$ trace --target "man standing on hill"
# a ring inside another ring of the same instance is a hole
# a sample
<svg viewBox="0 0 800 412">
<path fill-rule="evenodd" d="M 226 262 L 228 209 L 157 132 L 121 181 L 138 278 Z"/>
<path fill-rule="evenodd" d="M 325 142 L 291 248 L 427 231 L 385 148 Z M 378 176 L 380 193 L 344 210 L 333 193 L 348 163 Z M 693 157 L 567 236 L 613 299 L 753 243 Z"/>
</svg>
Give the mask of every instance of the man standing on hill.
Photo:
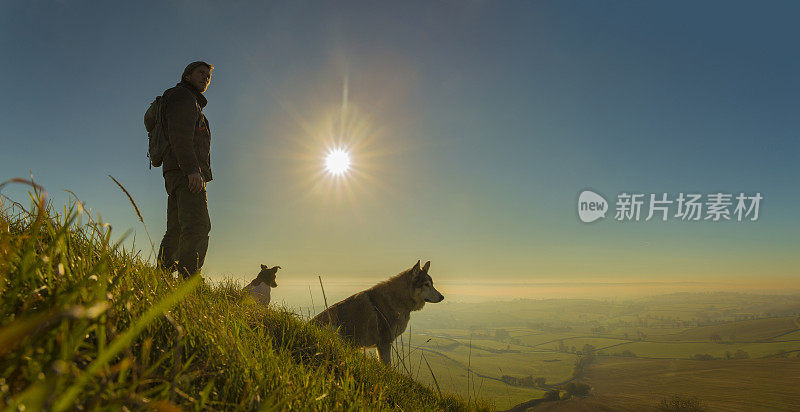
<svg viewBox="0 0 800 412">
<path fill-rule="evenodd" d="M 177 269 L 182 276 L 190 276 L 201 269 L 207 250 L 211 226 L 207 204 L 206 183 L 212 180 L 210 165 L 210 147 L 211 139 L 208 121 L 202 112 L 208 101 L 203 95 L 207 89 L 214 66 L 201 60 L 189 64 L 183 72 L 180 83 L 163 93 L 165 129 L 169 144 L 163 158 L 163 173 L 168 200 L 167 209 L 167 228 L 159 249 L 158 260 L 160 267 L 170 271 Z"/>
</svg>

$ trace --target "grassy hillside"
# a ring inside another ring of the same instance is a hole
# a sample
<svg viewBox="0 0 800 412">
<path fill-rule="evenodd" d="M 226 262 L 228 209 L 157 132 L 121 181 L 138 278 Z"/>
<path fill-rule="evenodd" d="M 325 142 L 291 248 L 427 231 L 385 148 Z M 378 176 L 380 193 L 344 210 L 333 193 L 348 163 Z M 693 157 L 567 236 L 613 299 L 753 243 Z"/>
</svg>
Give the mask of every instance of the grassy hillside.
<svg viewBox="0 0 800 412">
<path fill-rule="evenodd" d="M 237 410 L 455 410 L 489 410 L 487 403 L 440 394 L 346 345 L 329 331 L 316 328 L 282 308 L 264 308 L 254 303 L 236 284 L 208 285 L 200 277 L 178 281 L 145 263 L 136 251 L 126 251 L 118 244 L 110 244 L 110 228 L 85 213 L 77 200 L 57 213 L 40 202 L 27 210 L 0 197 L 0 408 L 65 410 L 111 408 L 174 410 L 176 406 L 190 410 L 212 409 Z"/>
</svg>

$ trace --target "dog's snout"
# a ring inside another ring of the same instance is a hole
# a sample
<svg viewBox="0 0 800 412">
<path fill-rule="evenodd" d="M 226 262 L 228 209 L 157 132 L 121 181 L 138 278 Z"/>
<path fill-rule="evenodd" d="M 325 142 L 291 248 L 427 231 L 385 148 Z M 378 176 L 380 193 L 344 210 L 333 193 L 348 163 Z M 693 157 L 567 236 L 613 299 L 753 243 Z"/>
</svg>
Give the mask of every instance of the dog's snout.
<svg viewBox="0 0 800 412">
<path fill-rule="evenodd" d="M 437 293 L 437 296 L 429 300 L 428 299 L 424 299 L 428 302 L 433 303 L 437 303 L 442 301 L 443 299 L 444 301 L 444 297 L 441 293 Z"/>
</svg>

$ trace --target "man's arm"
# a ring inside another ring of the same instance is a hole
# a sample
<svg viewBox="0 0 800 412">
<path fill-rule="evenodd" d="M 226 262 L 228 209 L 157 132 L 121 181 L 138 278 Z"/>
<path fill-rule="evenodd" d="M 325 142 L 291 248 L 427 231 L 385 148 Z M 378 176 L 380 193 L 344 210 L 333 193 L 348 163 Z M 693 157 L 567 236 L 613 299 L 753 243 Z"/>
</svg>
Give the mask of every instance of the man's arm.
<svg viewBox="0 0 800 412">
<path fill-rule="evenodd" d="M 179 166 L 183 172 L 189 175 L 200 173 L 199 163 L 194 148 L 194 135 L 197 118 L 197 107 L 194 97 L 189 90 L 179 86 L 171 95 L 166 104 L 167 133 L 172 152 L 176 156 Z"/>
</svg>

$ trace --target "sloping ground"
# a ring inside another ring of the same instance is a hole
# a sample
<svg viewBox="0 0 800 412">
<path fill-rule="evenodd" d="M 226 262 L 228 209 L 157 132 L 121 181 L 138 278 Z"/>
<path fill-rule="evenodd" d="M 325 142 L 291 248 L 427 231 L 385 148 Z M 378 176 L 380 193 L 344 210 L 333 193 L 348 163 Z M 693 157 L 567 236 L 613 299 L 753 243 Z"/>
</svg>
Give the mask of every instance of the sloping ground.
<svg viewBox="0 0 800 412">
<path fill-rule="evenodd" d="M 551 402 L 537 406 L 534 411 L 576 410 L 635 410 L 639 411 L 654 410 L 660 401 L 678 395 L 683 398 L 698 398 L 712 411 L 800 411 L 800 391 L 797 386 L 800 381 L 800 359 L 795 358 L 781 359 L 758 359 L 701 361 L 679 360 L 656 360 L 613 358 L 597 360 L 590 368 L 586 380 L 592 387 L 592 395 L 567 401 Z"/>
<path fill-rule="evenodd" d="M 443 396 L 348 346 L 328 330 L 317 329 L 288 311 L 258 306 L 235 284 L 207 285 L 198 277 L 180 282 L 140 260 L 137 255 L 110 244 L 110 228 L 89 218 L 89 227 L 74 224 L 84 209 L 74 203 L 58 215 L 43 208 L 44 202 L 32 208 L 43 212 L 28 213 L 18 205 L 12 206 L 0 199 L 0 410 L 114 410 L 127 409 L 190 410 L 446 410 L 489 409 L 483 401 L 467 403 L 457 396 Z"/>
<path fill-rule="evenodd" d="M 800 321 L 797 316 L 781 317 L 739 321 L 717 325 L 705 326 L 693 328 L 677 334 L 650 337 L 651 340 L 701 341 L 708 341 L 712 335 L 717 335 L 723 340 L 749 341 L 764 340 L 773 338 L 778 336 L 796 331 L 800 329 Z"/>
</svg>

